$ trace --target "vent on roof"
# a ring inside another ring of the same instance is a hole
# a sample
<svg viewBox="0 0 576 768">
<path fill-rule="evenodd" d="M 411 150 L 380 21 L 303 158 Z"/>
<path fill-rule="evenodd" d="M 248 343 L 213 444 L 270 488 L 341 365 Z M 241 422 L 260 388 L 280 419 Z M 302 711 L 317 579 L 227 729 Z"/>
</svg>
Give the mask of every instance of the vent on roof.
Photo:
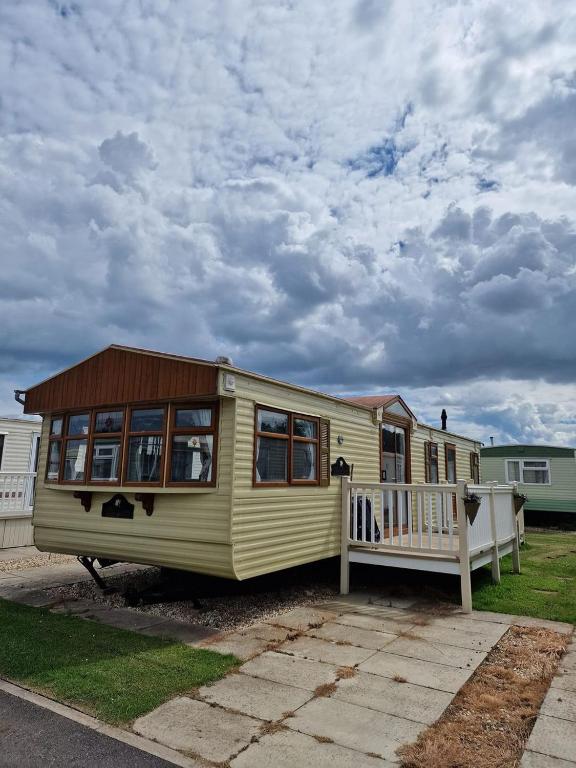
<svg viewBox="0 0 576 768">
<path fill-rule="evenodd" d="M 232 360 L 230 357 L 226 356 L 217 356 L 215 360 L 215 363 L 221 365 L 225 365 L 232 366 L 233 364 Z"/>
</svg>

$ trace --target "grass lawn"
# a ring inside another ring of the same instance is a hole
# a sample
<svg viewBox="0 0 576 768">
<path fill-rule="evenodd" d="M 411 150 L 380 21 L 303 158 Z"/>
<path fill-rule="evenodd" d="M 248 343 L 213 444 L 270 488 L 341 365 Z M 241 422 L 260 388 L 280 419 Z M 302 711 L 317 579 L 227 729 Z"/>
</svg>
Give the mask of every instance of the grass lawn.
<svg viewBox="0 0 576 768">
<path fill-rule="evenodd" d="M 576 623 L 576 532 L 535 533 L 527 532 L 525 545 L 521 548 L 521 574 L 513 575 L 511 556 L 504 557 L 501 566 L 501 584 L 494 586 L 491 582 L 489 566 L 473 573 L 473 603 L 474 609 L 524 615 L 567 622 Z"/>
<path fill-rule="evenodd" d="M 186 646 L 182 644 L 142 635 L 74 617 L 51 613 L 46 609 L 31 608 L 0 599 L 0 676 L 34 689 L 60 701 L 68 703 L 113 724 L 126 723 L 158 706 L 173 696 L 222 677 L 239 662 L 235 657 Z"/>
</svg>

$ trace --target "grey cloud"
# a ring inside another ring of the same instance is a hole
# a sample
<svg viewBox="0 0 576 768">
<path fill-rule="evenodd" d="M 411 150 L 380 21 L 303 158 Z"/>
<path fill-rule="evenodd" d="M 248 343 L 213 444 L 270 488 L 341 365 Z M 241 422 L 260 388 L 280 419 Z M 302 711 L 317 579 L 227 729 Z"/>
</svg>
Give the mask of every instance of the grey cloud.
<svg viewBox="0 0 576 768">
<path fill-rule="evenodd" d="M 328 391 L 355 392 L 469 387 L 476 381 L 545 380 L 556 390 L 575 378 L 576 234 L 572 199 L 564 181 L 571 179 L 569 62 L 554 24 L 544 33 L 546 12 L 531 1 L 494 18 L 482 2 L 426 4 L 360 2 L 267 4 L 238 0 L 224 4 L 175 2 L 142 6 L 104 0 L 75 10 L 69 5 L 26 2 L 3 8 L 2 43 L 19 54 L 2 59 L 3 90 L 0 120 L 0 318 L 0 404 L 11 399 L 10 387 L 25 386 L 113 341 L 212 358 L 226 352 L 240 365 Z M 524 191 L 525 155 L 532 146 L 550 163 L 528 169 L 546 175 L 546 191 Z M 520 409 L 495 397 L 494 414 L 501 412 L 501 433 L 529 430 Z M 531 412 L 540 432 L 566 435 L 557 410 Z M 505 60 L 508 74 L 495 81 L 498 60 Z"/>
</svg>

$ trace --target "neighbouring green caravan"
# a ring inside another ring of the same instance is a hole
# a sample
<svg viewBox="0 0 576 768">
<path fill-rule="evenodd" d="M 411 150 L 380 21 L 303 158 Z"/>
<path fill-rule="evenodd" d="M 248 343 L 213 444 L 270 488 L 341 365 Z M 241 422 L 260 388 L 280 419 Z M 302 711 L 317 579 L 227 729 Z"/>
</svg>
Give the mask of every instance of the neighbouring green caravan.
<svg viewBox="0 0 576 768">
<path fill-rule="evenodd" d="M 479 442 L 420 423 L 399 395 L 349 399 L 330 396 L 234 367 L 228 358 L 207 361 L 113 345 L 30 389 L 16 393 L 26 412 L 43 415 L 37 489 L 33 520 L 35 545 L 42 550 L 168 567 L 235 579 L 243 579 L 341 554 L 341 480 L 331 472 L 341 457 L 353 471 L 353 479 L 364 482 L 437 483 L 479 479 Z"/>
<path fill-rule="evenodd" d="M 519 491 L 528 497 L 524 507 L 528 521 L 541 523 L 552 522 L 561 522 L 576 525 L 576 449 L 572 448 L 540 445 L 507 445 L 481 448 L 481 472 L 484 481 L 497 481 L 501 483 L 517 482 Z"/>
</svg>

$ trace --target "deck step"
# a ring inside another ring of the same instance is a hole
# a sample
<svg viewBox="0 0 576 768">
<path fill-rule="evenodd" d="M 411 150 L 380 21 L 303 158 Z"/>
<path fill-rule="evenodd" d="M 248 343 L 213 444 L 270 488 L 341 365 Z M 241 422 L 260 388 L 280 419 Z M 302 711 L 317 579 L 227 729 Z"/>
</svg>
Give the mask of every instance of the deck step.
<svg viewBox="0 0 576 768">
<path fill-rule="evenodd" d="M 363 552 L 372 554 L 386 556 L 419 558 L 431 560 L 454 561 L 459 561 L 459 556 L 458 552 L 440 551 L 436 553 L 417 551 L 419 550 L 409 550 L 393 547 L 387 548 L 364 546 L 350 546 L 349 552 Z"/>
</svg>

